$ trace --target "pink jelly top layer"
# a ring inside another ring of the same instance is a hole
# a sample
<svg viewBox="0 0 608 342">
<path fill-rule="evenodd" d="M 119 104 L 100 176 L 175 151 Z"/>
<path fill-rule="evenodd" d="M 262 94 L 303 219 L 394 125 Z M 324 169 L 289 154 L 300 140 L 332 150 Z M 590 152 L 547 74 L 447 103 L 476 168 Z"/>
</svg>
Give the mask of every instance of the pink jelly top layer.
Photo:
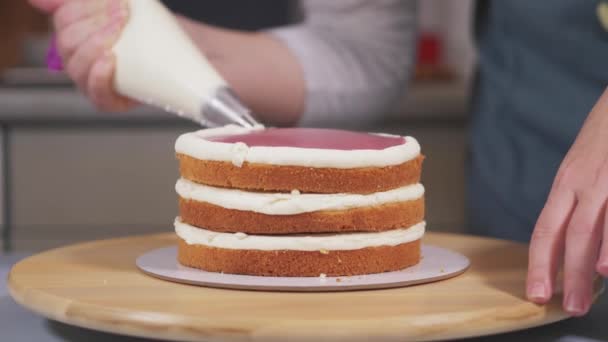
<svg viewBox="0 0 608 342">
<path fill-rule="evenodd" d="M 273 128 L 265 130 L 257 131 L 244 134 L 216 136 L 205 138 L 210 141 L 232 143 L 242 142 L 251 147 L 255 146 L 266 147 L 290 147 L 320 149 L 349 150 L 382 150 L 391 147 L 401 145 L 405 143 L 405 138 L 397 136 L 383 136 L 366 133 L 329 129 L 295 128 Z"/>
</svg>

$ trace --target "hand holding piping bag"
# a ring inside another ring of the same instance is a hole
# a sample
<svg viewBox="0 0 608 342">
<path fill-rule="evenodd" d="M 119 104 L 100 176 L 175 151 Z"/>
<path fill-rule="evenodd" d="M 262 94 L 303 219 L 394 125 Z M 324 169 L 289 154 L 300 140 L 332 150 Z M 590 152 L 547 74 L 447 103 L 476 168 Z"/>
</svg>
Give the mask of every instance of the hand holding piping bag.
<svg viewBox="0 0 608 342">
<path fill-rule="evenodd" d="M 49 55 L 49 68 L 56 69 L 63 67 L 79 88 L 99 108 L 106 111 L 126 111 L 141 102 L 157 106 L 206 126 L 216 126 L 234 123 L 247 127 L 257 125 L 246 107 L 242 105 L 223 79 L 183 31 L 171 13 L 158 0 L 30 0 L 33 5 L 53 15 L 56 33 L 56 46 L 52 46 Z M 52 52 L 56 48 L 57 56 Z"/>
<path fill-rule="evenodd" d="M 101 110 L 113 112 L 127 110 L 137 105 L 135 101 L 120 95 L 113 89 L 113 79 L 116 62 L 112 49 L 128 19 L 129 13 L 128 5 L 126 0 L 81 1 L 77 0 L 31 0 L 32 4 L 48 13 L 53 15 L 53 24 L 56 34 L 47 60 L 50 68 L 57 70 L 62 69 L 72 78 L 79 90 L 85 94 Z"/>
</svg>

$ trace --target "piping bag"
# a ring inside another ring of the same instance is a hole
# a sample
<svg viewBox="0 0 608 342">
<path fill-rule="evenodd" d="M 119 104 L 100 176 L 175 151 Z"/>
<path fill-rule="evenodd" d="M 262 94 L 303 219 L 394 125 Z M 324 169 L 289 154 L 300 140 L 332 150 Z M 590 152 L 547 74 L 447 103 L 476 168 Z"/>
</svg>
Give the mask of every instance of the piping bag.
<svg viewBox="0 0 608 342">
<path fill-rule="evenodd" d="M 158 0 L 128 0 L 130 16 L 112 51 L 117 58 L 113 83 L 115 91 L 121 95 L 125 96 L 192 120 L 203 126 L 212 127 L 235 124 L 245 127 L 253 127 L 259 125 L 252 116 L 250 111 L 237 97 L 226 82 L 219 74 L 181 28 L 173 14 Z M 48 69 L 61 70 L 62 64 L 53 39 L 47 58 Z"/>
</svg>

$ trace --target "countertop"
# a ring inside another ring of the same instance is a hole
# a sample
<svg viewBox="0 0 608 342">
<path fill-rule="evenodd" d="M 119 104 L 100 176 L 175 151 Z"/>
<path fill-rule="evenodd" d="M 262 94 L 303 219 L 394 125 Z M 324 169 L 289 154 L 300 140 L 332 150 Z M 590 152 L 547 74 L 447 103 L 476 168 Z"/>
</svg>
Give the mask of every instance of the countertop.
<svg viewBox="0 0 608 342">
<path fill-rule="evenodd" d="M 83 96 L 72 87 L 0 87 L 0 122 L 13 123 L 17 124 L 24 123 L 73 122 L 119 122 L 137 121 L 141 122 L 152 121 L 184 121 L 160 110 L 148 107 L 142 107 L 122 114 L 100 112 Z"/>
<path fill-rule="evenodd" d="M 40 341 L 64 342 L 69 341 L 105 341 L 128 342 L 144 341 L 143 339 L 114 335 L 71 326 L 49 320 L 28 311 L 16 304 L 10 297 L 7 292 L 5 280 L 0 283 L 0 330 L 3 340 L 16 342 L 21 341 L 35 342 Z M 608 340 L 608 327 L 605 323 L 608 312 L 608 298 L 605 294 L 599 300 L 589 314 L 582 318 L 572 319 L 538 328 L 530 329 L 523 331 L 493 336 L 470 339 L 469 342 L 500 341 L 577 341 L 582 342 Z M 10 266 L 26 255 L 24 254 L 0 255 L 0 278 L 6 279 Z"/>
<path fill-rule="evenodd" d="M 73 87 L 65 77 L 49 74 L 45 69 L 33 68 L 24 68 L 6 71 L 4 75 L 0 75 L 0 123 L 15 123 L 82 122 L 128 122 L 135 121 L 139 123 L 154 121 L 169 121 L 178 122 L 183 121 L 158 109 L 147 107 L 142 107 L 121 115 L 104 113 L 95 109 L 88 100 Z M 460 120 L 465 120 L 468 112 L 469 86 L 466 81 L 453 81 L 451 82 L 418 82 L 409 86 L 396 110 L 381 117 L 386 121 L 406 122 L 413 120 Z M 323 122 L 315 122 L 314 125 L 324 126 Z"/>
</svg>

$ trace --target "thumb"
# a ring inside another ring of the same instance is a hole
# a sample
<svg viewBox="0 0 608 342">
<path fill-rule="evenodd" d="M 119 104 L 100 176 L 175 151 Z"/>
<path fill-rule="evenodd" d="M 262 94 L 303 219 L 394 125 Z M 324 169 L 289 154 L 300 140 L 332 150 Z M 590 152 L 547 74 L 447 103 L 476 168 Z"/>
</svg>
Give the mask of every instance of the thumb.
<svg viewBox="0 0 608 342">
<path fill-rule="evenodd" d="M 52 13 L 62 5 L 68 1 L 69 0 L 29 0 L 29 3 L 34 7 L 40 10 L 50 14 Z"/>
</svg>

